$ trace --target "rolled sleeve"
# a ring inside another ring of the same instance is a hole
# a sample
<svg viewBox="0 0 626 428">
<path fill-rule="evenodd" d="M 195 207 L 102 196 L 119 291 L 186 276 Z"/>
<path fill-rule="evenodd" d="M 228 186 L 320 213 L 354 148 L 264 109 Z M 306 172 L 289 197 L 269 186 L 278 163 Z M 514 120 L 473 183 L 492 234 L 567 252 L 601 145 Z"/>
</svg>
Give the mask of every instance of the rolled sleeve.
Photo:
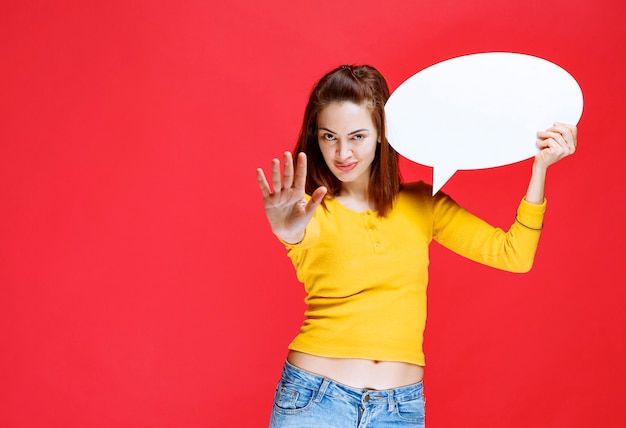
<svg viewBox="0 0 626 428">
<path fill-rule="evenodd" d="M 526 201 L 524 197 L 519 205 L 516 218 L 518 222 L 530 229 L 541 230 L 543 226 L 544 215 L 546 210 L 547 201 L 545 198 L 541 204 L 534 204 Z"/>
</svg>

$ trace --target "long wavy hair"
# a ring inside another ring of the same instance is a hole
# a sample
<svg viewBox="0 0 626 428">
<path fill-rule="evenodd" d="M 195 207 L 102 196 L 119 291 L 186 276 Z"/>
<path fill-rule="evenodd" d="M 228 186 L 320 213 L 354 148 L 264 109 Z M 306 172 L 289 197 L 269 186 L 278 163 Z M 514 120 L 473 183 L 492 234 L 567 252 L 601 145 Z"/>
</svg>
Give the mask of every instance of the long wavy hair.
<svg viewBox="0 0 626 428">
<path fill-rule="evenodd" d="M 390 93 L 385 79 L 376 69 L 368 65 L 343 65 L 331 71 L 321 78 L 312 90 L 305 110 L 303 122 L 294 152 L 294 159 L 301 151 L 307 155 L 308 165 L 306 188 L 306 193 L 310 194 L 321 185 L 328 189 L 327 196 L 334 197 L 340 192 L 341 184 L 328 167 L 319 148 L 318 135 L 318 116 L 321 110 L 331 103 L 348 101 L 360 105 L 365 105 L 371 112 L 372 120 L 378 131 L 379 141 L 372 165 L 368 190 L 370 199 L 375 203 L 378 215 L 385 216 L 391 209 L 401 186 L 401 177 L 398 162 L 398 153 L 391 147 L 386 138 L 385 115 L 384 107 Z"/>
</svg>

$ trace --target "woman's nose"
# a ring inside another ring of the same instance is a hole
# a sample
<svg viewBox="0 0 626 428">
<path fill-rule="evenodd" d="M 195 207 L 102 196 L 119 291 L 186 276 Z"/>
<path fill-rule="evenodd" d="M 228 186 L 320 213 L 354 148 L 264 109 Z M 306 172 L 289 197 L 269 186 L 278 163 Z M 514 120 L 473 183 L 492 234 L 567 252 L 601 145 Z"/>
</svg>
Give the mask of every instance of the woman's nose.
<svg viewBox="0 0 626 428">
<path fill-rule="evenodd" d="M 337 153 L 339 158 L 342 159 L 348 159 L 351 153 L 351 148 L 349 144 L 344 140 L 340 140 L 338 143 L 337 148 Z"/>
</svg>

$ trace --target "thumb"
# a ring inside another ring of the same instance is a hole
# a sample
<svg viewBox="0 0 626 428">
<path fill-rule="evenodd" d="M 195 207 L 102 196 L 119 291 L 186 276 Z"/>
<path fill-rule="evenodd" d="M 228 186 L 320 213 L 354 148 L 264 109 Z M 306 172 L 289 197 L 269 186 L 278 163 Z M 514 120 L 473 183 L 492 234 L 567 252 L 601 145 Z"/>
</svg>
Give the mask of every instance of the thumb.
<svg viewBox="0 0 626 428">
<path fill-rule="evenodd" d="M 312 214 L 312 213 L 322 201 L 327 192 L 327 187 L 321 186 L 315 190 L 312 194 L 310 199 L 305 208 L 307 214 Z"/>
</svg>

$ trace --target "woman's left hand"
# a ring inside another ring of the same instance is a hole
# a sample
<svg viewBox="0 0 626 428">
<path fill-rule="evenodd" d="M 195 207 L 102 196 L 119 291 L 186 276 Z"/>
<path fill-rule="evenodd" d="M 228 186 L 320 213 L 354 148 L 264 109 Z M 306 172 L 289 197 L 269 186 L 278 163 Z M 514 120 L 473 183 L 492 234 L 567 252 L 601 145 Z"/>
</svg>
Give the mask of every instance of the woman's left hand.
<svg viewBox="0 0 626 428">
<path fill-rule="evenodd" d="M 549 166 L 574 153 L 576 149 L 577 139 L 577 129 L 575 126 L 562 123 L 557 123 L 543 132 L 538 132 L 537 136 L 540 140 L 536 143 L 540 150 L 536 155 L 533 165 L 531 177 L 525 199 L 529 202 L 535 204 L 541 204 L 544 200 L 546 173 Z"/>
<path fill-rule="evenodd" d="M 546 168 L 560 160 L 574 153 L 576 149 L 577 139 L 577 130 L 576 126 L 566 124 L 557 122 L 545 131 L 536 133 L 539 140 L 537 144 L 540 150 L 535 157 L 535 162 Z"/>
</svg>

